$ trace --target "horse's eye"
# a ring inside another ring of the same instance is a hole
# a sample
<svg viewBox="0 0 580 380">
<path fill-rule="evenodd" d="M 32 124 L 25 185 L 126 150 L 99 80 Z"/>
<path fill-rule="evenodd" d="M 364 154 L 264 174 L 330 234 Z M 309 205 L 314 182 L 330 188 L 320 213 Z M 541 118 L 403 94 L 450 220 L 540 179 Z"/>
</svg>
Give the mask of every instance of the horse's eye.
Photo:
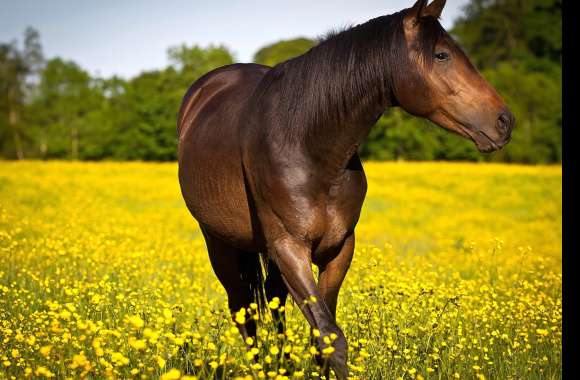
<svg viewBox="0 0 580 380">
<path fill-rule="evenodd" d="M 435 54 L 435 58 L 440 61 L 445 61 L 449 59 L 450 57 L 449 53 L 445 52 L 440 52 Z"/>
</svg>

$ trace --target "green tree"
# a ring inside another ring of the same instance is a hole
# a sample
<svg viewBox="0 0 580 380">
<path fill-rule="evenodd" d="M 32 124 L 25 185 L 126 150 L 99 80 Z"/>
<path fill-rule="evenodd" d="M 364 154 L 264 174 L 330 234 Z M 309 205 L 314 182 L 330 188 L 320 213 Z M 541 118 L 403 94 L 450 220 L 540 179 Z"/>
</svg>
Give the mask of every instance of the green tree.
<svg viewBox="0 0 580 380">
<path fill-rule="evenodd" d="M 3 151 L 12 150 L 14 155 L 18 159 L 23 159 L 24 157 L 22 130 L 21 115 L 24 102 L 24 85 L 25 77 L 28 72 L 23 56 L 14 43 L 0 45 L 0 134 L 3 144 Z M 11 140 L 13 144 L 11 147 L 7 144 L 7 140 Z"/>
<path fill-rule="evenodd" d="M 500 92 L 516 116 L 517 121 L 512 142 L 502 151 L 489 156 L 491 160 L 532 163 L 561 161 L 562 115 L 561 70 L 562 37 L 561 0 L 471 0 L 467 5 L 463 16 L 457 20 L 452 32 L 484 75 Z"/>
<path fill-rule="evenodd" d="M 5 156 L 20 159 L 25 158 L 26 145 L 31 139 L 26 120 L 24 120 L 23 115 L 27 102 L 32 98 L 38 74 L 44 63 L 39 32 L 30 27 L 25 30 L 23 48 L 20 50 L 16 41 L 9 44 L 0 44 L 0 152 Z"/>
<path fill-rule="evenodd" d="M 41 75 L 37 97 L 29 108 L 30 112 L 35 114 L 31 122 L 34 123 L 38 141 L 40 154 L 43 158 L 50 157 L 68 157 L 75 160 L 81 158 L 80 154 L 85 133 L 91 128 L 87 121 L 87 116 L 99 105 L 100 95 L 93 86 L 90 75 L 73 62 L 56 58 L 48 61 Z"/>
<path fill-rule="evenodd" d="M 542 163 L 559 162 L 562 158 L 562 109 L 561 70 L 557 67 L 553 67 L 553 72 L 536 71 L 505 62 L 500 64 L 494 69 L 483 70 L 483 73 L 495 86 L 510 106 L 517 119 L 517 124 L 512 134 L 513 138 L 509 145 L 503 150 L 492 156 L 495 160 L 500 161 L 532 163 Z"/>
<path fill-rule="evenodd" d="M 452 31 L 478 67 L 485 68 L 494 67 L 501 62 L 526 60 L 532 57 L 536 59 L 546 59 L 556 63 L 561 63 L 562 41 L 562 0 L 472 0 L 464 7 L 464 15 L 457 20 Z"/>
<path fill-rule="evenodd" d="M 105 107 L 108 121 L 104 124 L 109 132 L 105 150 L 99 153 L 104 156 L 122 160 L 130 159 L 153 160 L 158 161 L 175 160 L 177 153 L 176 123 L 177 115 L 181 100 L 189 86 L 197 79 L 211 70 L 234 62 L 233 55 L 223 46 L 202 47 L 181 45 L 168 50 L 168 55 L 172 65 L 163 70 L 155 70 L 142 73 L 126 83 L 103 82 L 104 90 L 109 92 Z"/>
<path fill-rule="evenodd" d="M 196 45 L 190 46 L 184 44 L 168 49 L 167 54 L 172 66 L 177 72 L 181 80 L 191 83 L 206 73 L 216 68 L 234 63 L 234 58 L 232 53 L 223 45 L 216 46 L 210 44 L 206 49 Z"/>
<path fill-rule="evenodd" d="M 273 66 L 279 63 L 289 59 L 303 54 L 315 45 L 317 41 L 307 38 L 295 38 L 297 39 L 284 40 L 265 46 L 256 52 L 254 56 L 253 62 L 269 66 Z"/>
</svg>

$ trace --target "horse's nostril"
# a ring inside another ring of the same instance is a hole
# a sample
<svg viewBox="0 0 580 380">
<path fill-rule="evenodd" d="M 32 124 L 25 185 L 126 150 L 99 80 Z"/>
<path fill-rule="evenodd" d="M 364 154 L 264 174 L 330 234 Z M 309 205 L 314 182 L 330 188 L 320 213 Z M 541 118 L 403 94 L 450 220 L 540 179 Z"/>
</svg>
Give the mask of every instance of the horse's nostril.
<svg viewBox="0 0 580 380">
<path fill-rule="evenodd" d="M 497 127 L 502 133 L 507 134 L 510 132 L 515 120 L 512 114 L 508 111 L 503 111 L 500 115 L 497 122 Z"/>
</svg>

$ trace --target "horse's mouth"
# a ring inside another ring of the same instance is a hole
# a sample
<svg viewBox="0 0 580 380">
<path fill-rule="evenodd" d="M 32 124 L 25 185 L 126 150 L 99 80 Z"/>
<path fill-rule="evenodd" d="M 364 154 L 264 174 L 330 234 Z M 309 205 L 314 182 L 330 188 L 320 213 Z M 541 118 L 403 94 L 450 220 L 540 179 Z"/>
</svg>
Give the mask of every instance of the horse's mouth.
<svg viewBox="0 0 580 380">
<path fill-rule="evenodd" d="M 483 131 L 479 130 L 477 132 L 477 136 L 483 136 L 483 142 L 481 139 L 477 140 L 478 139 L 473 139 L 477 147 L 480 152 L 487 153 L 500 150 L 511 141 L 511 135 L 509 135 L 502 141 L 498 143 Z"/>
<path fill-rule="evenodd" d="M 467 137 L 473 141 L 479 151 L 483 153 L 489 153 L 500 150 L 511 140 L 511 136 L 506 139 L 506 140 L 499 143 L 495 142 L 489 135 L 482 130 L 474 128 L 473 129 L 461 123 L 459 123 L 463 132 L 467 135 Z"/>
<path fill-rule="evenodd" d="M 504 146 L 499 145 L 494 141 L 484 132 L 480 130 L 476 132 L 479 134 L 477 135 L 483 136 L 483 143 L 479 140 L 474 140 L 475 143 L 477 147 L 480 152 L 487 153 L 499 150 Z"/>
<path fill-rule="evenodd" d="M 505 140 L 500 142 L 497 142 L 489 136 L 486 132 L 479 128 L 470 124 L 461 121 L 449 114 L 443 110 L 441 110 L 440 116 L 442 116 L 444 121 L 454 126 L 448 129 L 458 134 L 467 139 L 473 141 L 479 151 L 483 153 L 488 153 L 502 149 L 511 139 L 511 134 L 507 136 Z"/>
</svg>

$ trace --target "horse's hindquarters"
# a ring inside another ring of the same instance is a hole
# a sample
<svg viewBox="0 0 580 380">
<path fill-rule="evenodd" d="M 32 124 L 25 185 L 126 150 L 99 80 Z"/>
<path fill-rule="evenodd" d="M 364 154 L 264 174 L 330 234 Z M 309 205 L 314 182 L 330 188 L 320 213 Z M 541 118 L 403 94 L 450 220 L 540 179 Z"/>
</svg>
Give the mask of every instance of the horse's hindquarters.
<svg viewBox="0 0 580 380">
<path fill-rule="evenodd" d="M 246 250 L 253 250 L 255 238 L 250 215 L 250 209 L 243 176 L 240 146 L 240 111 L 264 70 L 261 66 L 251 65 L 232 65 L 217 70 L 203 77 L 194 84 L 183 102 L 180 114 L 179 137 L 179 177 L 182 193 L 190 212 L 201 225 L 213 234 L 232 246 Z"/>
</svg>

